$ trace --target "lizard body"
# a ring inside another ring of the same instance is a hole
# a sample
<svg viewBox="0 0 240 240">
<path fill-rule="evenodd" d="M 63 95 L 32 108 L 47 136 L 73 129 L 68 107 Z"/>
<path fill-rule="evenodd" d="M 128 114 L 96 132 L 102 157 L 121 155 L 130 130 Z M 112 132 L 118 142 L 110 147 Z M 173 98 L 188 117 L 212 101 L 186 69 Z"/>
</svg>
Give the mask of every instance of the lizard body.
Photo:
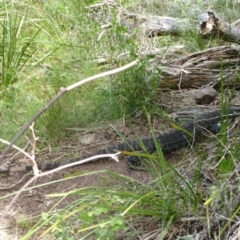
<svg viewBox="0 0 240 240">
<path fill-rule="evenodd" d="M 214 124 L 218 123 L 223 119 L 231 119 L 240 116 L 240 106 L 233 106 L 222 110 L 224 111 L 218 110 L 212 111 L 201 115 L 193 120 L 188 122 L 181 125 L 177 128 L 172 129 L 166 132 L 155 135 L 155 138 L 161 147 L 163 153 L 169 153 L 177 150 L 183 147 L 188 146 L 199 139 L 204 134 L 204 130 L 212 130 Z M 142 138 L 138 140 L 127 140 L 121 143 L 102 149 L 98 151 L 93 154 L 86 155 L 78 158 L 65 160 L 59 162 L 38 164 L 38 168 L 42 170 L 48 170 L 52 169 L 71 163 L 75 162 L 97 155 L 113 153 L 117 151 L 144 151 L 148 153 L 153 153 L 156 149 L 155 141 L 153 136 L 148 136 Z M 127 159 L 127 163 L 131 166 L 138 166 L 140 161 L 141 161 L 139 157 L 135 156 L 129 156 Z M 32 166 L 26 166 L 25 169 L 26 171 L 32 170 Z M 1 168 L 0 171 L 1 174 Z"/>
</svg>

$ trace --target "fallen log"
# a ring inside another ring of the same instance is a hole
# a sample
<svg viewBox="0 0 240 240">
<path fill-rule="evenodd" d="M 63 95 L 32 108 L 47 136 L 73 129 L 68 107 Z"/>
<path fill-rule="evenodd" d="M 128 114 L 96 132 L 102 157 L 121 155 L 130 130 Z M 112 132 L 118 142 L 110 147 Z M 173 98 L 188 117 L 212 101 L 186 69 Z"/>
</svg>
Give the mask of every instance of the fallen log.
<svg viewBox="0 0 240 240">
<path fill-rule="evenodd" d="M 216 47 L 201 51 L 179 59 L 168 64 L 159 64 L 157 68 L 161 69 L 162 74 L 159 80 L 159 86 L 162 88 L 174 89 L 189 88 L 198 88 L 206 85 L 219 86 L 221 83 L 228 87 L 240 88 L 240 71 L 239 67 L 240 61 L 240 45 L 230 45 L 228 46 L 224 46 Z"/>
<path fill-rule="evenodd" d="M 203 35 L 206 35 L 216 37 L 220 37 L 224 40 L 230 42 L 235 42 L 240 43 L 240 26 L 239 24 L 240 20 L 238 20 L 231 24 L 227 22 L 225 22 L 218 18 L 217 14 L 213 11 L 211 10 L 207 10 L 205 11 L 204 11 L 199 15 L 200 31 Z"/>
<path fill-rule="evenodd" d="M 240 43 L 240 19 L 231 24 L 227 22 L 222 21 L 213 10 L 207 10 L 200 13 L 197 22 L 191 19 L 185 18 L 179 18 L 156 16 L 147 16 L 132 14 L 126 15 L 129 17 L 144 21 L 141 25 L 142 32 L 148 37 L 152 37 L 164 35 L 168 34 L 173 35 L 181 35 L 187 32 L 191 32 L 199 30 L 202 35 L 214 37 L 221 38 L 226 41 L 231 42 Z"/>
</svg>

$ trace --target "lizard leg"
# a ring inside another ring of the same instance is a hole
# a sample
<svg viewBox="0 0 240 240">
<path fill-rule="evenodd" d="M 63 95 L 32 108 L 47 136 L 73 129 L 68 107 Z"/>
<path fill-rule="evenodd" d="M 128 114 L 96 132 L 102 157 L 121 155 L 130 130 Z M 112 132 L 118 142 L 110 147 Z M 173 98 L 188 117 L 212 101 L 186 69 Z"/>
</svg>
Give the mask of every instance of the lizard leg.
<svg viewBox="0 0 240 240">
<path fill-rule="evenodd" d="M 129 168 L 135 170 L 133 169 L 137 169 L 137 168 L 142 166 L 142 163 L 143 157 L 135 156 L 131 156 L 127 157 L 126 161 Z M 146 149 L 144 152 L 144 153 L 148 153 L 151 154 L 156 151 L 156 149 L 155 145 L 147 148 Z"/>
</svg>

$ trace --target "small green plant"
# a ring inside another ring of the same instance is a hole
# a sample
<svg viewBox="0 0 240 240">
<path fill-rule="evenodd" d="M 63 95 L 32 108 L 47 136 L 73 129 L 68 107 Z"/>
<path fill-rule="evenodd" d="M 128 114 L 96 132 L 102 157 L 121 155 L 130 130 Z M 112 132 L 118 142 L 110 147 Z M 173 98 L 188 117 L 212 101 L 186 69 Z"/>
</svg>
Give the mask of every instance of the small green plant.
<svg viewBox="0 0 240 240">
<path fill-rule="evenodd" d="M 1 30 L 2 28 L 1 34 L 2 38 L 0 42 L 1 56 L 0 60 L 1 64 L 1 77 L 0 81 L 1 87 L 7 88 L 12 86 L 12 84 L 18 81 L 18 77 L 19 73 L 23 70 L 26 65 L 31 59 L 37 50 L 34 43 L 41 29 L 36 27 L 32 27 L 32 32 L 30 36 L 29 33 L 31 32 L 28 28 L 30 24 L 28 20 L 28 12 L 26 11 L 24 15 L 21 15 L 12 8 L 5 4 L 5 13 L 4 17 L 0 20 Z"/>
<path fill-rule="evenodd" d="M 128 115 L 133 116 L 140 111 L 145 108 L 147 112 L 155 112 L 160 107 L 156 105 L 159 92 L 158 91 L 158 83 L 160 76 L 160 72 L 157 70 L 149 75 L 147 71 L 148 64 L 147 60 L 143 60 L 137 68 L 131 69 L 125 72 L 119 77 L 117 77 L 113 84 L 115 90 L 119 96 L 119 102 L 122 112 L 122 114 L 128 116 Z"/>
<path fill-rule="evenodd" d="M 17 219 L 17 223 L 20 228 L 29 230 L 30 229 L 32 228 L 34 224 L 32 220 L 26 215 L 19 215 Z"/>
<path fill-rule="evenodd" d="M 31 117 L 44 103 L 41 93 L 42 87 L 38 80 L 37 82 L 36 77 L 41 70 L 41 64 L 57 50 L 59 46 L 55 47 L 43 46 L 43 41 L 48 35 L 47 31 L 44 27 L 44 22 L 39 19 L 33 18 L 33 8 L 29 11 L 29 7 L 25 5 L 20 9 L 18 4 L 6 4 L 8 3 L 2 5 L 1 11 L 0 26 L 1 39 L 0 44 L 0 94 L 1 102 L 0 106 L 2 114 L 0 119 L 2 127 L 0 133 L 2 138 L 9 139 L 13 133 Z"/>
</svg>

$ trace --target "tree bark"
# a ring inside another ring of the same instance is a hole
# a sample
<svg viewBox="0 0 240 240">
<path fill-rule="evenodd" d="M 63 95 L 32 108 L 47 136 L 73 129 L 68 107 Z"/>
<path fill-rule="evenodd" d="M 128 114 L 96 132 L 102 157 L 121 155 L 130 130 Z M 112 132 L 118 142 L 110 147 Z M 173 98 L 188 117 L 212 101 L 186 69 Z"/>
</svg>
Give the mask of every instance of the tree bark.
<svg viewBox="0 0 240 240">
<path fill-rule="evenodd" d="M 223 21 L 219 19 L 215 12 L 210 10 L 207 10 L 202 12 L 199 16 L 199 21 L 194 21 L 190 19 L 184 18 L 163 17 L 159 16 L 148 16 L 133 14 L 124 14 L 129 18 L 133 18 L 143 22 L 141 25 L 142 32 L 148 37 L 152 37 L 164 35 L 168 34 L 175 35 L 179 35 L 198 30 L 202 35 L 218 37 L 222 37 L 225 40 L 231 42 L 240 43 L 240 19 L 231 24 Z"/>
<path fill-rule="evenodd" d="M 225 46 L 216 47 L 192 54 L 186 57 L 181 58 L 174 61 L 170 64 L 166 65 L 162 64 L 159 68 L 162 68 L 162 75 L 159 79 L 159 84 L 161 88 L 177 89 L 186 88 L 199 88 L 205 85 L 210 84 L 214 86 L 220 86 L 221 82 L 225 86 L 239 88 L 240 86 L 240 69 L 236 66 L 239 66 L 240 60 L 240 45 L 231 45 Z"/>
</svg>

